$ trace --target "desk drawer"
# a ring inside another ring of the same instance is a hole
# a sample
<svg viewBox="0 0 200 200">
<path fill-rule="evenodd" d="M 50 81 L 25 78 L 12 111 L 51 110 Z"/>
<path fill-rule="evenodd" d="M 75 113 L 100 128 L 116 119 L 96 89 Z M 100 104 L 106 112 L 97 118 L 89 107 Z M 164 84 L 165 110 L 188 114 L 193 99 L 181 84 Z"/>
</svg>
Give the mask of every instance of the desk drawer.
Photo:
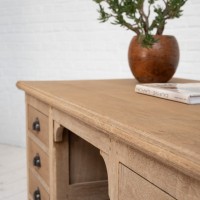
<svg viewBox="0 0 200 200">
<path fill-rule="evenodd" d="M 37 110 L 31 106 L 29 104 L 28 109 L 28 128 L 31 132 L 33 134 L 43 143 L 48 147 L 49 145 L 49 137 L 48 139 L 49 134 L 48 121 L 48 116 L 47 116 L 41 112 Z"/>
<path fill-rule="evenodd" d="M 49 159 L 47 154 L 34 142 L 30 139 L 29 138 L 28 143 L 29 151 L 28 149 L 29 155 L 29 168 L 36 172 L 46 183 L 48 186 L 49 184 Z"/>
<path fill-rule="evenodd" d="M 51 199 L 49 198 L 49 194 L 48 193 L 44 187 L 40 182 L 37 177 L 37 176 L 32 173 L 30 169 L 29 171 L 29 195 L 30 199 L 34 200 L 38 200 L 38 199 L 43 200 L 47 200 Z"/>
<path fill-rule="evenodd" d="M 162 200 L 174 200 L 175 198 L 166 193 L 158 187 L 153 184 L 147 180 L 136 173 L 125 166 L 121 164 L 120 163 L 119 170 L 119 200 L 125 200 L 123 199 L 130 200 L 136 199 L 139 200 L 147 199 L 149 200 L 153 200 L 157 199 Z"/>
</svg>

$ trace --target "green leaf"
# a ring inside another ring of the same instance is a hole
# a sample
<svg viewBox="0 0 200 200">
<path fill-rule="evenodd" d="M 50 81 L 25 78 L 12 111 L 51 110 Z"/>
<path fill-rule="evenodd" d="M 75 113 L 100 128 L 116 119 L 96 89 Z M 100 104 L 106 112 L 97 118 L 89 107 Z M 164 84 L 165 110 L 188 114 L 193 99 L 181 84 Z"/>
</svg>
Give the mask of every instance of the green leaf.
<svg viewBox="0 0 200 200">
<path fill-rule="evenodd" d="M 99 10 L 98 11 L 100 15 L 98 19 L 99 20 L 102 22 L 106 22 L 110 17 L 110 15 L 104 11 L 104 9 L 99 3 Z"/>
<path fill-rule="evenodd" d="M 164 29 L 168 19 L 178 18 L 182 15 L 183 11 L 182 9 L 183 5 L 188 1 L 186 0 L 92 0 L 99 5 L 99 16 L 98 20 L 101 22 L 105 22 L 108 21 L 112 24 L 121 26 L 135 32 L 140 38 L 141 44 L 149 48 L 156 42 L 151 33 L 154 32 L 159 35 L 163 34 Z M 152 11 L 152 6 L 154 8 Z M 153 11 L 154 13 L 152 16 Z"/>
<path fill-rule="evenodd" d="M 105 0 L 92 0 L 96 2 L 96 3 L 100 3 L 104 1 Z"/>
<path fill-rule="evenodd" d="M 157 40 L 159 39 L 155 39 L 151 34 L 146 34 L 148 35 L 141 35 L 139 38 L 139 40 L 142 46 L 146 48 L 152 48 L 153 44 L 154 44 L 159 41 Z"/>
</svg>

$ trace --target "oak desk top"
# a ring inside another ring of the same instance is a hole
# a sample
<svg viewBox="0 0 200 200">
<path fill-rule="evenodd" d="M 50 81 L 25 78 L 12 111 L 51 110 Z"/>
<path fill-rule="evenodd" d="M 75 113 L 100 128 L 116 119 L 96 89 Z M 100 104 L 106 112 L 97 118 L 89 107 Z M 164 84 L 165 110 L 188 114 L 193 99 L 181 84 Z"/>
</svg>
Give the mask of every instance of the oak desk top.
<svg viewBox="0 0 200 200">
<path fill-rule="evenodd" d="M 103 80 L 71 81 L 19 81 L 16 85 L 27 93 L 62 111 L 67 113 L 76 118 L 110 135 L 110 136 L 128 144 L 133 147 L 183 172 L 200 180 L 200 105 L 189 105 L 157 98 L 149 96 L 138 94 L 134 92 L 136 80 Z M 184 80 L 177 80 L 181 82 Z"/>
</svg>

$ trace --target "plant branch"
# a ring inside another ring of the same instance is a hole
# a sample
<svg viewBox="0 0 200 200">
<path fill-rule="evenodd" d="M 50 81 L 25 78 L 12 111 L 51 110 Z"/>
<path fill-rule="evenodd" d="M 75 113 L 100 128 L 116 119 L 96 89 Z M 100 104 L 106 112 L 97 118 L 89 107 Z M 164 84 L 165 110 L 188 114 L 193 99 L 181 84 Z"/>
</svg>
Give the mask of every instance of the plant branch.
<svg viewBox="0 0 200 200">
<path fill-rule="evenodd" d="M 179 18 L 183 14 L 181 9 L 183 5 L 188 1 L 186 0 L 128 0 L 92 0 L 99 4 L 99 9 L 98 11 L 100 15 L 99 20 L 102 22 L 110 21 L 113 25 L 119 25 L 128 29 L 134 32 L 139 36 L 141 43 L 145 46 L 152 46 L 154 42 L 156 42 L 153 38 L 152 32 L 155 31 L 156 34 L 162 35 L 166 24 L 169 19 Z M 152 16 L 152 10 L 155 14 L 152 21 L 150 25 L 150 19 Z M 147 11 L 146 14 L 144 8 L 147 4 Z M 152 8 L 153 5 L 153 10 Z"/>
<path fill-rule="evenodd" d="M 141 18 L 141 22 L 143 25 L 144 31 L 146 35 L 148 32 L 149 25 L 149 21 L 147 20 L 149 20 L 147 15 L 145 14 L 144 9 L 144 0 L 143 0 L 141 4 L 141 6 L 139 10 L 139 11 Z"/>
</svg>

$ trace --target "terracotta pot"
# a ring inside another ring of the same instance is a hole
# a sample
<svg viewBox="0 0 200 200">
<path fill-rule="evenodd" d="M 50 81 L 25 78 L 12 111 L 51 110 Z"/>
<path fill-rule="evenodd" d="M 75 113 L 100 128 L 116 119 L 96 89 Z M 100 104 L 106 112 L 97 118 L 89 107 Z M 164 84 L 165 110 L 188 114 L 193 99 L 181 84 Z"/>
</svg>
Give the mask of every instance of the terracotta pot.
<svg viewBox="0 0 200 200">
<path fill-rule="evenodd" d="M 143 47 L 138 43 L 137 36 L 133 37 L 133 38 L 130 44 L 128 54 L 129 65 L 132 72 L 135 78 L 140 82 L 144 83 L 148 83 L 159 82 L 159 83 L 166 82 L 170 80 L 174 74 L 177 68 L 179 60 L 179 49 L 177 41 L 174 36 L 160 35 L 155 35 L 154 37 L 160 40 L 154 44 L 152 48 L 145 48 Z"/>
</svg>

